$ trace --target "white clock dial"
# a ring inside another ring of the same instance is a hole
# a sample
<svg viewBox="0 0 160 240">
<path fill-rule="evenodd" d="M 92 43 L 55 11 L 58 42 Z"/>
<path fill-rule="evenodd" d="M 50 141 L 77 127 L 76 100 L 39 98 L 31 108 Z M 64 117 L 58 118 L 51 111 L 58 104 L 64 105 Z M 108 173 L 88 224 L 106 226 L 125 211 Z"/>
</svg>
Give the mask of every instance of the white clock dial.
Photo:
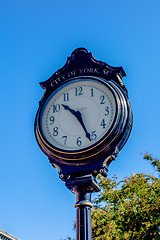
<svg viewBox="0 0 160 240">
<path fill-rule="evenodd" d="M 87 148 L 95 144 L 103 138 L 109 130 L 113 123 L 116 113 L 116 103 L 115 98 L 112 92 L 108 86 L 102 82 L 96 80 L 88 77 L 84 78 L 81 78 L 70 81 L 64 84 L 52 93 L 46 101 L 43 106 L 41 111 L 40 120 L 40 125 L 42 133 L 45 138 L 48 142 L 50 144 L 58 149 L 71 151 L 80 150 Z"/>
</svg>

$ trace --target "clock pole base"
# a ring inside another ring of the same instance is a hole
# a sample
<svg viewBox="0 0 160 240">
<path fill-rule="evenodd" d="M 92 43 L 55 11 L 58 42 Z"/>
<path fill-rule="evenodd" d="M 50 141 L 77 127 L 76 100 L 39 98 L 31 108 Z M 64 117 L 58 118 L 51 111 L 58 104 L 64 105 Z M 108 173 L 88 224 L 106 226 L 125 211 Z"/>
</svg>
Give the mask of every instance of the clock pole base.
<svg viewBox="0 0 160 240">
<path fill-rule="evenodd" d="M 72 177 L 66 181 L 66 187 L 71 191 L 76 194 L 76 202 L 75 206 L 76 210 L 76 240 L 92 240 L 92 234 L 91 215 L 91 210 L 92 206 L 91 199 L 91 193 L 100 191 L 100 187 L 91 173 L 90 175 L 86 175 L 77 177 Z"/>
</svg>

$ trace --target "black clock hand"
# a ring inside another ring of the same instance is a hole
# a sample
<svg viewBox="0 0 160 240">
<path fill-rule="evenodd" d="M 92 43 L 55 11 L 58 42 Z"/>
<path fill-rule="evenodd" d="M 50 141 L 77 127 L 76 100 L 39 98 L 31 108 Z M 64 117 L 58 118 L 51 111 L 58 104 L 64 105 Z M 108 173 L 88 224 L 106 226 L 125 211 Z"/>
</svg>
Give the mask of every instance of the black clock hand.
<svg viewBox="0 0 160 240">
<path fill-rule="evenodd" d="M 81 113 L 78 111 L 76 111 L 75 116 L 81 125 L 86 134 L 86 136 L 91 142 L 90 134 L 90 132 L 89 134 L 84 124 Z"/>
<path fill-rule="evenodd" d="M 76 111 L 72 109 L 67 105 L 61 104 L 64 108 L 64 109 L 70 111 L 75 117 Z"/>
<path fill-rule="evenodd" d="M 70 111 L 77 119 L 81 125 L 86 134 L 86 136 L 91 142 L 90 133 L 89 134 L 84 124 L 81 113 L 78 111 L 76 111 L 72 109 L 68 106 L 63 104 L 61 104 L 64 108 L 66 110 Z"/>
</svg>

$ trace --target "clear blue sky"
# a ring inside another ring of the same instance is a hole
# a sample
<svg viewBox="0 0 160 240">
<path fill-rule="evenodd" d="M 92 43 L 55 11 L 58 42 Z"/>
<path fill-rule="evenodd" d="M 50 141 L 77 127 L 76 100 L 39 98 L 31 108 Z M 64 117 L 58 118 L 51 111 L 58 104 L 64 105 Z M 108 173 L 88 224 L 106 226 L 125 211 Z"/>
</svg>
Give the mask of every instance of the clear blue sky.
<svg viewBox="0 0 160 240">
<path fill-rule="evenodd" d="M 74 237 L 76 232 L 72 230 L 76 214 L 74 209 L 75 197 L 65 186 L 58 176 L 57 170 L 50 165 L 47 158 L 40 150 L 35 140 L 34 133 L 34 119 L 43 90 L 39 87 L 39 82 L 46 80 L 58 69 L 62 67 L 75 48 L 84 47 L 93 53 L 96 59 L 101 60 L 115 67 L 123 66 L 127 75 L 123 80 L 129 92 L 129 98 L 134 112 L 134 124 L 131 136 L 116 161 L 111 164 L 109 170 L 109 178 L 116 174 L 120 179 L 136 172 L 152 173 L 153 171 L 148 162 L 143 159 L 140 153 L 147 151 L 160 158 L 160 78 L 159 74 L 160 70 L 160 0 L 136 0 L 132 1 L 124 0 L 80 0 L 67 0 L 22 0 L 1 0 L 0 5 L 0 83 L 1 87 L 0 102 L 1 115 L 0 120 L 0 207 L 0 228 L 14 235 L 22 240 L 61 240 L 69 235 Z"/>
</svg>

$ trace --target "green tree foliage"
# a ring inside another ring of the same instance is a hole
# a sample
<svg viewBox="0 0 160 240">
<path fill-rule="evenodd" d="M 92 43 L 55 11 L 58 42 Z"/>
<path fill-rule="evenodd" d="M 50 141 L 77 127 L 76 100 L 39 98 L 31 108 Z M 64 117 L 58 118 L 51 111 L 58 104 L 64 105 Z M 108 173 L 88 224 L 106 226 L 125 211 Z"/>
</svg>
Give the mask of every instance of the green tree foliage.
<svg viewBox="0 0 160 240">
<path fill-rule="evenodd" d="M 92 212 L 92 230 L 93 240 L 156 240 L 160 239 L 160 171 L 160 161 L 148 154 L 144 154 L 143 158 L 150 161 L 156 172 L 156 177 L 154 176 L 143 174 L 134 174 L 130 176 L 119 182 L 115 176 L 111 179 L 106 179 L 102 177 L 99 177 L 99 183 L 102 189 L 98 196 L 94 202 L 94 209 Z"/>
</svg>

